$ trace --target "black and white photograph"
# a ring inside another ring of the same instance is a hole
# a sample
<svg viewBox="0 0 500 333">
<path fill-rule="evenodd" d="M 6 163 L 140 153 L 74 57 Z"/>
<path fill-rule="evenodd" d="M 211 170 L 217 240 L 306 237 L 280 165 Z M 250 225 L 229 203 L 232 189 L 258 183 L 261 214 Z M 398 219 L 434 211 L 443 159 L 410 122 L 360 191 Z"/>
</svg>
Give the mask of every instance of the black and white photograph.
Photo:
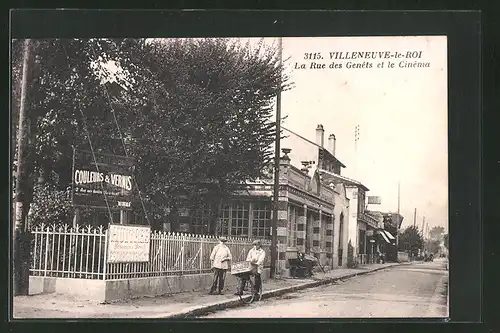
<svg viewBox="0 0 500 333">
<path fill-rule="evenodd" d="M 11 145 L 13 252 L 13 318 L 99 319 L 106 318 L 180 319 L 265 318 L 449 318 L 449 253 L 448 114 L 448 41 L 445 35 L 399 36 L 142 38 L 40 38 L 11 40 Z"/>
</svg>

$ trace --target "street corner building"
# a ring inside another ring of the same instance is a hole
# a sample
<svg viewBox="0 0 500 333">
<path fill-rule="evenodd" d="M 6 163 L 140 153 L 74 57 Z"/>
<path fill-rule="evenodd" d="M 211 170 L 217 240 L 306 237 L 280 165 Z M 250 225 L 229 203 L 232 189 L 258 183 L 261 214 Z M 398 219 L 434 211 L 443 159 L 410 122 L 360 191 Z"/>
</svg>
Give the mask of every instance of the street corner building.
<svg viewBox="0 0 500 333">
<path fill-rule="evenodd" d="M 288 136 L 284 140 L 283 145 L 290 148 L 283 149 L 284 155 L 281 159 L 280 174 L 280 202 L 283 216 L 287 216 L 286 223 L 282 221 L 278 227 L 288 227 L 278 232 L 278 239 L 281 244 L 286 244 L 287 259 L 294 256 L 293 252 L 297 250 L 312 254 L 320 260 L 320 264 L 332 268 L 347 266 L 349 243 L 352 248 L 353 261 L 361 265 L 377 262 L 376 253 L 386 254 L 386 260 L 397 261 L 396 238 L 396 226 L 391 230 L 392 223 L 396 218 L 390 214 L 367 210 L 366 194 L 370 189 L 360 182 L 342 175 L 342 169 L 346 167 L 336 155 L 336 138 L 334 134 L 329 134 L 326 144 L 324 127 L 320 123 L 315 130 L 316 138 L 314 142 L 286 128 Z"/>
<path fill-rule="evenodd" d="M 396 261 L 395 226 L 391 229 L 394 214 L 377 212 L 367 210 L 366 194 L 369 190 L 367 186 L 355 180 L 342 176 L 341 170 L 346 167 L 335 155 L 336 139 L 334 134 L 329 135 L 326 148 L 324 136 L 326 132 L 321 124 L 316 129 L 316 142 L 312 141 L 286 128 L 289 135 L 281 141 L 282 149 L 280 160 L 277 233 L 278 259 L 278 274 L 289 275 L 289 260 L 297 258 L 299 252 L 311 255 L 317 258 L 321 266 L 327 269 L 347 266 L 348 258 L 348 244 L 352 245 L 352 255 L 357 264 L 367 264 L 376 262 L 376 253 L 385 253 L 387 260 Z M 252 239 L 256 238 L 271 240 L 273 179 L 260 179 L 239 185 L 239 189 L 223 207 L 219 215 L 220 233 L 225 236 Z M 210 212 L 185 210 L 178 219 L 164 224 L 165 230 L 205 234 L 210 233 Z"/>
</svg>

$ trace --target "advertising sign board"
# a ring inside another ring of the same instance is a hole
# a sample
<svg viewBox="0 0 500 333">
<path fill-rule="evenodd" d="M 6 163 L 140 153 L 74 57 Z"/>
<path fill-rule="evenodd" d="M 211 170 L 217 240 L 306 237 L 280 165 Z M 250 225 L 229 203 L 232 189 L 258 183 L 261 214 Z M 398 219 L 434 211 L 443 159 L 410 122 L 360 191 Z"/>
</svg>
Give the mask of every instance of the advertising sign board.
<svg viewBox="0 0 500 333">
<path fill-rule="evenodd" d="M 368 204 L 381 204 L 381 197 L 379 196 L 368 196 Z"/>
<path fill-rule="evenodd" d="M 130 210 L 135 201 L 133 196 L 135 184 L 132 175 L 135 162 L 133 158 L 122 156 L 107 154 L 95 154 L 95 161 L 92 152 L 74 149 L 72 177 L 72 199 L 73 205 L 77 207 L 82 206 L 98 208 L 118 208 L 124 210 Z"/>
</svg>

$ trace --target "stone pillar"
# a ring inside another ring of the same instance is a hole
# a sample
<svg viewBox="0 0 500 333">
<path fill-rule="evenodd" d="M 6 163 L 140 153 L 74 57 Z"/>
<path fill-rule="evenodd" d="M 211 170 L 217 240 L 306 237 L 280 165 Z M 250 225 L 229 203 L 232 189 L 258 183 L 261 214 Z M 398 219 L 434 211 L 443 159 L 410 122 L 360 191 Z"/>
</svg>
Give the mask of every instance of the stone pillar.
<svg viewBox="0 0 500 333">
<path fill-rule="evenodd" d="M 326 265 L 331 266 L 331 255 L 326 256 L 328 253 L 326 245 L 326 232 L 327 222 L 329 219 L 327 214 L 322 213 L 320 216 L 320 262 L 322 266 Z"/>
<path fill-rule="evenodd" d="M 321 220 L 322 214 L 321 209 L 318 214 L 315 217 L 312 223 L 312 244 L 311 251 L 317 259 L 320 259 L 320 251 L 321 253 L 320 240 Z"/>
<path fill-rule="evenodd" d="M 288 194 L 286 189 L 288 182 L 288 172 L 291 160 L 288 155 L 291 151 L 291 149 L 283 148 L 282 151 L 285 154 L 280 158 L 279 187 L 278 205 L 277 228 L 277 261 L 276 265 L 278 273 L 281 275 L 286 266 L 287 233 L 288 221 Z M 271 218 L 273 218 L 273 214 L 271 214 Z"/>
<path fill-rule="evenodd" d="M 331 258 L 331 262 L 330 264 L 332 268 L 334 268 L 338 266 L 338 260 L 334 245 L 334 220 L 335 218 L 333 213 L 331 217 L 326 220 L 325 231 L 325 247 L 326 251 L 329 255 Z"/>
<path fill-rule="evenodd" d="M 366 233 L 367 233 L 367 229 L 365 230 L 364 231 L 364 252 L 362 253 L 367 254 L 367 243 L 368 239 Z"/>
<path fill-rule="evenodd" d="M 288 197 L 280 195 L 278 203 L 278 209 L 277 232 L 277 242 L 278 250 L 277 248 L 278 257 L 278 261 L 277 265 L 281 270 L 285 268 L 286 262 L 287 239 L 287 235 L 288 219 Z"/>
<path fill-rule="evenodd" d="M 297 247 L 298 251 L 303 252 L 305 252 L 305 243 L 306 233 L 307 205 L 303 205 L 303 211 L 298 213 L 300 214 L 299 215 L 297 219 Z"/>
</svg>

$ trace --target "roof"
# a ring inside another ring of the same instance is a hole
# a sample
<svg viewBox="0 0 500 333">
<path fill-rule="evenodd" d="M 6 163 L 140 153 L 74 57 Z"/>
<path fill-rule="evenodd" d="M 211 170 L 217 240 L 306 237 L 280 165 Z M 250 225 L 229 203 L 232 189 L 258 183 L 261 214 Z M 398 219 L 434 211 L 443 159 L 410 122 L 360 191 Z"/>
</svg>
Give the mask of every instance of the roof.
<svg viewBox="0 0 500 333">
<path fill-rule="evenodd" d="M 353 187 L 357 187 L 361 188 L 366 191 L 370 190 L 364 185 L 358 181 L 342 176 L 326 170 L 322 169 L 318 169 L 318 170 L 323 176 L 326 175 L 330 178 L 330 177 L 333 178 L 339 182 L 343 183 L 347 186 Z"/>
<path fill-rule="evenodd" d="M 330 158 L 332 158 L 342 166 L 340 167 L 346 168 L 346 166 L 334 155 L 327 149 L 318 145 L 318 147 L 328 154 Z"/>
<path fill-rule="evenodd" d="M 338 162 L 341 166 L 345 168 L 346 166 L 336 157 L 327 149 L 308 139 L 282 126 L 281 127 L 282 129 L 286 131 L 291 133 L 296 136 L 312 145 L 313 145 L 324 151 L 328 153 L 329 156 L 334 158 L 336 162 Z"/>
</svg>

